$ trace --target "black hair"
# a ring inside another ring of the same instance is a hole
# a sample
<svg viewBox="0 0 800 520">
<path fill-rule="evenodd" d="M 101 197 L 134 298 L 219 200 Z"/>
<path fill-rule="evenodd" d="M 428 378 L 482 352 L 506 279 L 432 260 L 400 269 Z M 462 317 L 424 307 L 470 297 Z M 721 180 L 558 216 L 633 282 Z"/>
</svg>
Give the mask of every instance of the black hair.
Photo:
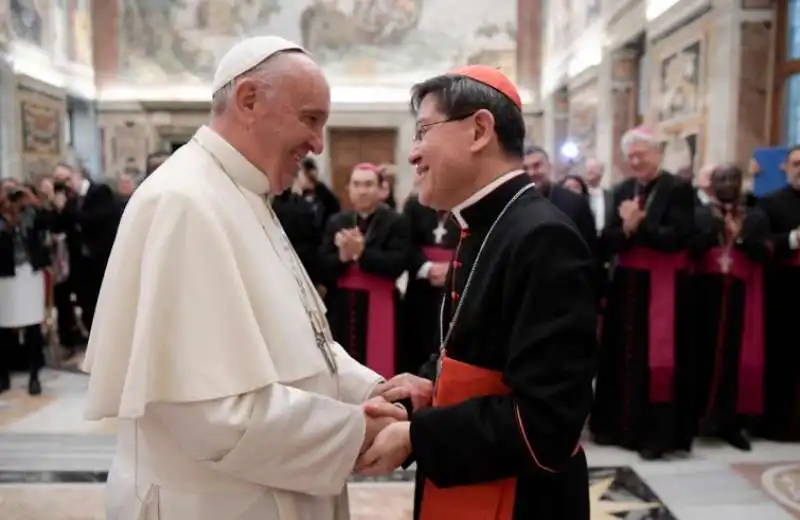
<svg viewBox="0 0 800 520">
<path fill-rule="evenodd" d="M 572 180 L 576 181 L 579 185 L 581 190 L 581 195 L 584 197 L 589 197 L 589 191 L 588 186 L 583 178 L 577 175 L 571 174 L 567 174 L 559 183 L 563 188 L 567 181 Z"/>
<path fill-rule="evenodd" d="M 495 119 L 495 131 L 501 149 L 510 157 L 518 159 L 523 157 L 523 149 L 526 130 L 522 112 L 508 97 L 492 87 L 468 77 L 456 75 L 440 75 L 412 86 L 410 107 L 413 114 L 417 113 L 423 99 L 429 95 L 435 96 L 437 107 L 449 120 L 465 119 L 480 109 L 488 110 Z"/>
<path fill-rule="evenodd" d="M 531 145 L 526 146 L 524 150 L 524 156 L 528 156 L 530 155 L 537 154 L 542 155 L 550 163 L 550 159 L 548 154 L 543 147 L 536 145 Z"/>
<path fill-rule="evenodd" d="M 318 170 L 317 164 L 314 158 L 310 157 L 305 157 L 301 163 L 301 169 L 304 171 L 314 170 L 314 171 Z"/>
</svg>

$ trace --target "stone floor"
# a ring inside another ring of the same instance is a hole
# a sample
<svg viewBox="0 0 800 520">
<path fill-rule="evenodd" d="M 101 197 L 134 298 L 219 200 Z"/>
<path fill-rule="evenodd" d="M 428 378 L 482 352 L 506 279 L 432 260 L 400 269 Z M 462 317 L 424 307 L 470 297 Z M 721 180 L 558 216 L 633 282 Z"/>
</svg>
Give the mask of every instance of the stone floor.
<svg viewBox="0 0 800 520">
<path fill-rule="evenodd" d="M 742 453 L 723 445 L 699 443 L 689 458 L 657 462 L 642 462 L 635 454 L 614 448 L 586 445 L 591 471 L 592 520 L 800 520 L 800 445 L 758 442 L 751 453 Z M 26 396 L 24 379 L 15 379 L 12 391 L 0 395 L 0 520 L 102 520 L 102 484 L 112 456 L 114 422 L 91 423 L 82 419 L 83 394 L 86 387 L 86 377 L 77 373 L 49 371 L 43 374 L 44 395 L 34 398 Z M 354 482 L 349 485 L 354 520 L 409 520 L 411 515 L 412 487 L 407 472 L 395 474 L 392 482 Z"/>
</svg>

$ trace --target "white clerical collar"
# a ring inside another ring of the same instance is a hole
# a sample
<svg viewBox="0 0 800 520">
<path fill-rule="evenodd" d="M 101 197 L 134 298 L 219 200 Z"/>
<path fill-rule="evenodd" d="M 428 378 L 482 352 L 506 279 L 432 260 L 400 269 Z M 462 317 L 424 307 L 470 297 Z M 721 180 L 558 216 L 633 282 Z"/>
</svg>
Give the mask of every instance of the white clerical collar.
<svg viewBox="0 0 800 520">
<path fill-rule="evenodd" d="M 593 196 L 598 196 L 602 194 L 603 194 L 603 189 L 600 187 L 588 187 L 589 194 Z"/>
<path fill-rule="evenodd" d="M 247 190 L 262 196 L 269 192 L 270 186 L 267 175 L 249 161 L 231 144 L 210 128 L 204 125 L 199 128 L 194 137 L 200 146 L 215 157 L 221 164 L 221 168 L 238 184 Z"/>
<path fill-rule="evenodd" d="M 460 213 L 468 207 L 473 205 L 482 199 L 509 180 L 524 172 L 520 169 L 508 172 L 497 178 L 477 191 L 471 196 L 461 203 L 455 206 L 451 211 L 451 213 L 459 225 L 463 230 L 468 228 L 467 223 Z"/>
<path fill-rule="evenodd" d="M 699 199 L 702 205 L 708 205 L 712 202 L 712 198 L 703 190 L 698 188 L 697 193 L 698 199 Z"/>
<path fill-rule="evenodd" d="M 89 190 L 91 185 L 91 182 L 87 179 L 83 179 L 80 184 L 78 188 L 78 196 L 81 197 L 85 197 Z"/>
</svg>

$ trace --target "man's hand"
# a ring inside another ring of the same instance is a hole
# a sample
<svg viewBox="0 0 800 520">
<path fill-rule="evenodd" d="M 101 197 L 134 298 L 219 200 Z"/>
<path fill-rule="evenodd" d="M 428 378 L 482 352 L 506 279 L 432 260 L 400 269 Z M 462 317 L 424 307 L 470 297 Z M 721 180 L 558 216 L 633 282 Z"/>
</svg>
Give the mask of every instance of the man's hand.
<svg viewBox="0 0 800 520">
<path fill-rule="evenodd" d="M 725 216 L 725 224 L 728 231 L 733 239 L 736 239 L 739 235 L 741 231 L 742 225 L 741 219 L 735 217 L 730 213 Z"/>
<path fill-rule="evenodd" d="M 428 279 L 431 285 L 435 287 L 441 287 L 444 285 L 449 268 L 449 264 L 441 262 L 436 262 L 431 264 L 428 273 Z"/>
<path fill-rule="evenodd" d="M 59 212 L 63 210 L 67 201 L 67 196 L 63 191 L 59 191 L 54 194 L 53 200 L 53 204 L 55 208 Z"/>
<path fill-rule="evenodd" d="M 350 261 L 358 259 L 363 251 L 364 245 L 364 238 L 360 231 L 356 228 L 350 229 L 343 229 L 338 232 L 334 239 L 334 243 L 339 249 L 339 258 L 344 262 Z"/>
<path fill-rule="evenodd" d="M 618 213 L 623 222 L 623 229 L 626 234 L 630 234 L 636 231 L 636 230 L 646 215 L 645 211 L 640 208 L 638 203 L 636 200 L 630 199 L 621 203 L 618 209 Z"/>
<path fill-rule="evenodd" d="M 433 384 L 430 380 L 407 373 L 403 373 L 396 376 L 378 387 L 380 392 L 380 396 L 387 401 L 393 402 L 405 399 L 410 399 L 414 410 L 425 408 L 430 406 L 432 402 L 433 392 Z"/>
<path fill-rule="evenodd" d="M 379 433 L 369 449 L 360 456 L 356 464 L 355 473 L 366 476 L 376 476 L 388 474 L 401 465 L 411 455 L 412 449 L 410 438 L 410 422 L 404 421 L 394 423 L 388 426 Z"/>
<path fill-rule="evenodd" d="M 361 454 L 370 447 L 378 434 L 389 425 L 398 421 L 406 421 L 408 417 L 406 410 L 402 407 L 393 404 L 381 397 L 373 397 L 362 405 L 366 420 L 366 430 L 364 439 L 361 450 Z"/>
</svg>

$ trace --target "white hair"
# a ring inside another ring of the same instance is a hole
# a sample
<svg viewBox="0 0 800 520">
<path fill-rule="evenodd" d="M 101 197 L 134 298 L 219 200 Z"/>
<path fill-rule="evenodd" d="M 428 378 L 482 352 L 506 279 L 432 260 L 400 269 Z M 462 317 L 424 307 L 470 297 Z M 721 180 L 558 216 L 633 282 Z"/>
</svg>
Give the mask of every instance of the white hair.
<svg viewBox="0 0 800 520">
<path fill-rule="evenodd" d="M 621 149 L 623 154 L 627 154 L 629 147 L 635 143 L 643 143 L 655 149 L 660 149 L 661 143 L 655 136 L 646 130 L 641 128 L 635 128 L 627 131 L 621 138 Z"/>
</svg>

